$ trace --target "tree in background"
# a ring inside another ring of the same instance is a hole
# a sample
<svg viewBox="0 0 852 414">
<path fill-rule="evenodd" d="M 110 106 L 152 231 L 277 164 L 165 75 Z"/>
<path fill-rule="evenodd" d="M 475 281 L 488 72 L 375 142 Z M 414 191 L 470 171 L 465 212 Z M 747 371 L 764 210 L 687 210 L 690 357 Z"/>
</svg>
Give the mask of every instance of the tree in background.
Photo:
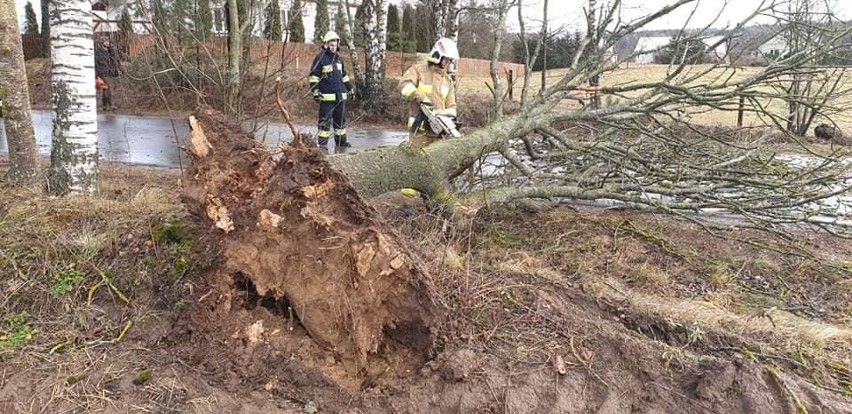
<svg viewBox="0 0 852 414">
<path fill-rule="evenodd" d="M 400 39 L 403 52 L 411 53 L 415 52 L 417 47 L 415 17 L 415 8 L 406 2 L 403 7 L 401 28 L 400 29 L 402 34 Z"/>
<path fill-rule="evenodd" d="M 41 0 L 41 35 L 42 57 L 50 57 L 50 36 L 49 13 L 49 7 L 51 0 Z"/>
<path fill-rule="evenodd" d="M 302 16 L 302 5 L 301 0 L 293 0 L 291 11 L 291 18 L 288 27 L 289 36 L 288 41 L 292 43 L 305 43 L 305 31 Z"/>
<path fill-rule="evenodd" d="M 39 27 L 38 20 L 31 2 L 27 1 L 25 8 L 25 33 L 30 34 L 39 34 Z"/>
<path fill-rule="evenodd" d="M 345 4 L 342 2 L 337 4 L 338 6 L 335 15 L 335 25 L 334 30 L 341 38 L 340 42 L 340 46 L 349 47 L 350 41 L 351 31 L 348 26 L 348 17 Z"/>
<path fill-rule="evenodd" d="M 354 22 L 351 28 L 352 28 L 354 43 L 356 47 L 365 47 L 365 31 L 364 27 L 365 15 L 365 6 L 363 1 L 356 9 L 356 13 L 354 18 Z"/>
<path fill-rule="evenodd" d="M 373 0 L 364 4 L 365 60 L 366 64 L 365 71 L 365 84 L 363 90 L 364 107 L 367 112 L 374 114 L 382 113 L 385 109 L 384 94 L 384 84 L 386 68 L 387 34 L 387 18 L 388 0 Z"/>
<path fill-rule="evenodd" d="M 202 41 L 210 37 L 212 30 L 212 16 L 210 0 L 196 0 L 197 8 L 196 7 L 195 26 L 194 24 L 196 38 Z"/>
<path fill-rule="evenodd" d="M 490 8 L 472 8 L 466 10 L 460 18 L 461 22 L 459 30 L 458 43 L 459 50 L 463 57 L 479 59 L 490 59 L 494 44 L 494 38 L 493 34 L 497 23 L 495 10 Z"/>
<path fill-rule="evenodd" d="M 329 18 L 327 0 L 316 0 L 315 5 L 316 9 L 314 29 L 314 38 L 313 42 L 318 45 L 323 43 L 322 39 L 329 30 Z"/>
<path fill-rule="evenodd" d="M 413 38 L 416 43 L 416 51 L 423 53 L 429 52 L 436 39 L 434 35 L 434 27 L 432 13 L 432 9 L 430 5 L 427 1 L 421 0 L 421 3 L 416 6 L 414 17 L 414 25 Z"/>
<path fill-rule="evenodd" d="M 572 66 L 572 59 L 579 50 L 583 37 L 581 33 L 567 33 L 557 36 L 548 37 L 545 43 L 545 47 L 547 51 L 547 68 L 551 69 L 566 68 Z M 518 63 L 525 63 L 525 50 L 523 42 L 520 38 L 514 40 L 513 48 L 512 61 Z M 530 50 L 534 50 L 539 41 L 541 34 L 533 34 L 526 37 L 527 46 Z M 543 70 L 544 62 L 540 53 L 536 60 L 531 63 L 533 71 L 539 71 Z"/>
<path fill-rule="evenodd" d="M 338 34 L 341 36 L 341 43 L 345 45 L 348 50 L 349 58 L 349 74 L 354 81 L 355 91 L 356 97 L 363 90 L 364 80 L 363 72 L 361 68 L 359 55 L 354 41 L 353 28 L 359 26 L 355 21 L 352 14 L 351 8 L 348 1 L 344 1 L 338 4 L 338 19 L 337 24 L 339 28 Z"/>
<path fill-rule="evenodd" d="M 283 32 L 281 18 L 281 10 L 279 0 L 270 0 L 265 9 L 264 14 L 264 23 L 263 34 L 265 39 L 278 41 L 282 40 L 282 36 Z"/>
<path fill-rule="evenodd" d="M 0 48 L 0 112 L 5 119 L 6 135 L 9 154 L 9 168 L 4 178 L 13 183 L 26 184 L 35 178 L 37 170 L 36 159 L 36 141 L 31 112 L 27 82 L 27 77 L 23 54 L 22 43 L 14 0 L 0 0 L 0 44 L 8 46 Z M 31 3 L 27 2 L 28 10 L 32 9 Z"/>
<path fill-rule="evenodd" d="M 387 29 L 388 40 L 387 43 L 387 47 L 389 51 L 402 51 L 402 37 L 399 10 L 395 4 L 390 4 L 388 8 Z"/>
<path fill-rule="evenodd" d="M 116 48 L 120 59 L 125 60 L 129 55 L 129 51 L 130 39 L 133 33 L 133 23 L 130 15 L 129 10 L 125 9 L 122 13 L 121 18 L 118 25 L 119 31 Z"/>
<path fill-rule="evenodd" d="M 94 47 L 92 39 L 93 27 L 91 16 L 91 3 L 87 0 L 51 0 L 49 16 L 52 36 L 52 89 L 54 116 L 51 156 L 47 187 L 48 193 L 62 195 L 68 194 L 93 195 L 99 191 L 99 175 L 98 130 L 96 108 L 94 56 Z"/>
<path fill-rule="evenodd" d="M 680 37 L 676 36 L 671 39 L 669 43 L 659 50 L 654 56 L 654 62 L 660 64 L 695 64 L 702 63 L 705 59 L 707 52 L 707 45 L 700 39 L 692 37 Z"/>
</svg>

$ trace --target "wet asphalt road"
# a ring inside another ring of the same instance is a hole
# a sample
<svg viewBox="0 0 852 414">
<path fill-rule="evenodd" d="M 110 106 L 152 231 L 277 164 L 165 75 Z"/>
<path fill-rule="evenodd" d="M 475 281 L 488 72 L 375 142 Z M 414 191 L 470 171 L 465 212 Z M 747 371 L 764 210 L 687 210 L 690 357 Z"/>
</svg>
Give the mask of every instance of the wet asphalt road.
<svg viewBox="0 0 852 414">
<path fill-rule="evenodd" d="M 178 149 L 178 145 L 184 145 L 188 138 L 188 127 L 186 119 L 173 119 L 161 117 L 137 116 L 102 113 L 98 115 L 98 131 L 100 158 L 105 161 L 168 167 L 186 166 L 187 161 L 186 156 Z M 354 145 L 349 151 L 397 145 L 407 138 L 407 132 L 399 130 L 392 131 L 382 130 L 369 131 L 347 128 L 349 141 Z M 52 119 L 53 112 L 48 110 L 34 110 L 33 116 L 39 155 L 49 155 L 51 147 Z M 256 131 L 257 138 L 272 148 L 283 142 L 290 141 L 292 137 L 289 129 L 285 124 L 271 123 Z M 8 150 L 4 128 L 0 127 L 0 151 L 5 154 Z M 302 130 L 313 134 L 317 131 L 315 126 L 297 126 Z M 334 152 L 333 143 L 330 147 Z"/>
</svg>

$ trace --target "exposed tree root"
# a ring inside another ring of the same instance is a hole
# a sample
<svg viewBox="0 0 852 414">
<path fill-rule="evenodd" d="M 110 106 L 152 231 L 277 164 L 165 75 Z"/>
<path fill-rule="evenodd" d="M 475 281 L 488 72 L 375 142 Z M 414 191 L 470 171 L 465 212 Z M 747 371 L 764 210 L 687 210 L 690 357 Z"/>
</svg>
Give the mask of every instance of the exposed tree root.
<svg viewBox="0 0 852 414">
<path fill-rule="evenodd" d="M 192 160 L 183 194 L 184 203 L 192 213 L 213 221 L 223 244 L 223 261 L 218 271 L 251 279 L 261 296 L 287 299 L 316 343 L 335 352 L 357 370 L 364 367 L 370 354 L 393 342 L 425 355 L 432 346 L 431 326 L 434 309 L 424 272 L 399 243 L 395 234 L 357 194 L 345 176 L 329 165 L 324 154 L 310 145 L 304 137 L 297 138 L 291 146 L 284 146 L 280 159 L 274 159 L 271 153 L 245 134 L 231 127 L 220 114 L 205 108 L 189 121 L 192 128 Z"/>
</svg>

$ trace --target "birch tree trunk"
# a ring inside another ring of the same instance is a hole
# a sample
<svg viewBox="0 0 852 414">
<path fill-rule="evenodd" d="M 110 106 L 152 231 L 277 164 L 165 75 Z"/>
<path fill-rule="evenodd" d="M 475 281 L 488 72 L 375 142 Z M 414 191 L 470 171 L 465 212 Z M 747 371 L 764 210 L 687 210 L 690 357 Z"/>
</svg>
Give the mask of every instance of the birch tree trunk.
<svg viewBox="0 0 852 414">
<path fill-rule="evenodd" d="M 384 112 L 384 84 L 386 65 L 385 59 L 386 53 L 386 24 L 388 4 L 387 0 L 366 0 L 365 5 L 365 32 L 366 36 L 365 55 L 366 62 L 364 95 L 365 103 L 365 109 L 371 113 L 376 114 Z"/>
<path fill-rule="evenodd" d="M 445 36 L 451 39 L 458 44 L 459 17 L 460 13 L 459 4 L 459 0 L 447 0 L 447 15 L 449 16 L 446 22 L 446 29 Z"/>
<path fill-rule="evenodd" d="M 360 66 L 360 61 L 357 50 L 355 46 L 353 32 L 352 28 L 354 24 L 348 0 L 346 0 L 338 7 L 344 7 L 344 16 L 346 16 L 346 20 L 343 27 L 345 34 L 346 45 L 349 51 L 350 61 L 350 65 L 355 79 L 355 83 L 359 88 L 363 85 L 364 79 L 362 70 Z"/>
<path fill-rule="evenodd" d="M 495 119 L 500 119 L 503 114 L 503 92 L 500 78 L 498 62 L 502 46 L 505 29 L 505 24 L 510 4 L 508 0 L 499 0 L 497 7 L 498 15 L 498 19 L 494 34 L 495 43 L 490 64 L 490 73 L 493 85 L 492 92 L 494 103 L 494 111 Z"/>
<path fill-rule="evenodd" d="M 91 4 L 88 0 L 51 0 L 50 10 L 52 72 L 52 89 L 54 113 L 51 159 L 47 189 L 52 194 L 70 194 L 93 195 L 98 192 L 98 139 L 94 61 L 93 50 Z"/>
<path fill-rule="evenodd" d="M 21 38 L 14 0 L 0 0 L 0 50 L 0 111 L 5 119 L 6 133 L 9 155 L 9 161 L 10 167 L 6 174 L 6 179 L 14 183 L 25 183 L 33 179 L 36 174 L 36 140 L 31 116 L 26 74 L 23 55 Z"/>
<path fill-rule="evenodd" d="M 448 17 L 448 0 L 439 0 L 435 2 L 433 8 L 434 28 L 435 39 L 432 39 L 432 43 L 445 36 Z"/>
</svg>

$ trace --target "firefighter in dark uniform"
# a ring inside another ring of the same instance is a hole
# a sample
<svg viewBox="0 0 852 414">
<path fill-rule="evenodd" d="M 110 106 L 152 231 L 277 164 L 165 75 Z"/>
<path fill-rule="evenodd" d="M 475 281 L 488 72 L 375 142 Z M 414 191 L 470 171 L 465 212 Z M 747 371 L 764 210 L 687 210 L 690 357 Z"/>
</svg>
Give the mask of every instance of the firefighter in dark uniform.
<svg viewBox="0 0 852 414">
<path fill-rule="evenodd" d="M 335 145 L 339 149 L 352 146 L 347 140 L 345 125 L 345 103 L 352 90 L 352 85 L 345 69 L 343 61 L 338 53 L 338 49 L 340 38 L 334 31 L 329 31 L 323 38 L 323 51 L 316 56 L 311 67 L 309 82 L 313 98 L 319 103 L 318 130 L 318 145 L 327 150 L 327 144 L 333 128 Z"/>
</svg>

